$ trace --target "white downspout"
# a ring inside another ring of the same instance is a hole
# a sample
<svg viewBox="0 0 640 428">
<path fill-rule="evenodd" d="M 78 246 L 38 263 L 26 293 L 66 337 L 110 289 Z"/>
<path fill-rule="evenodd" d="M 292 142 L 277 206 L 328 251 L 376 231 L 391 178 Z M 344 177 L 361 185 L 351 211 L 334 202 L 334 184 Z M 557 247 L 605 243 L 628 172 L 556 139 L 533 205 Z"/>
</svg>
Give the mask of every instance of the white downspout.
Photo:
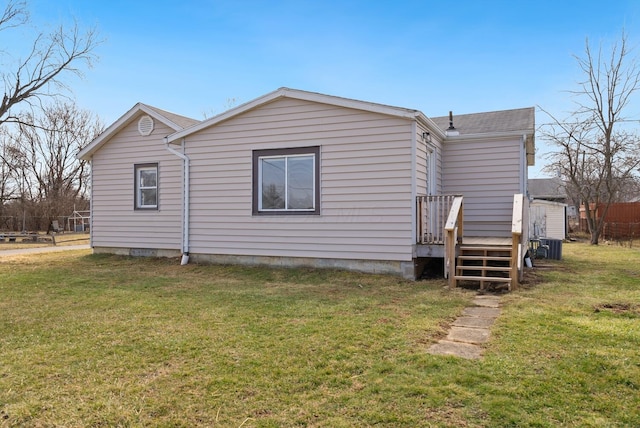
<svg viewBox="0 0 640 428">
<path fill-rule="evenodd" d="M 521 182 L 520 185 L 520 193 L 524 194 L 526 198 L 529 196 L 527 191 L 528 171 L 527 148 L 527 135 L 523 133 L 522 137 L 523 149 L 520 154 L 520 161 L 521 167 L 520 165 L 521 170 L 520 177 Z"/>
<path fill-rule="evenodd" d="M 190 175 L 189 171 L 190 165 L 190 161 L 189 157 L 171 147 L 168 141 L 167 137 L 165 137 L 165 146 L 168 151 L 183 160 L 183 208 L 182 253 L 181 265 L 186 265 L 189 260 L 189 207 L 190 185 Z M 182 139 L 181 147 L 184 153 L 185 148 L 185 141 Z"/>
</svg>

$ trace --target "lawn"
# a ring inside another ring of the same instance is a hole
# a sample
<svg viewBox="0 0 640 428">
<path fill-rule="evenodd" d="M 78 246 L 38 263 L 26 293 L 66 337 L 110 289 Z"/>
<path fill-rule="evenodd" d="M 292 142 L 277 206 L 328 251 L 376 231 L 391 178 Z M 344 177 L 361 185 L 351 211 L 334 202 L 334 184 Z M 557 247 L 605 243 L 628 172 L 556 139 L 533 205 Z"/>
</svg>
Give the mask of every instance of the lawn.
<svg viewBox="0 0 640 428">
<path fill-rule="evenodd" d="M 553 269 L 534 272 L 537 279 L 503 298 L 503 313 L 495 324 L 482 361 L 430 355 L 425 352 L 474 296 L 474 291 L 445 289 L 443 280 L 411 282 L 392 277 L 325 270 L 290 270 L 190 265 L 182 266 L 175 260 L 137 259 L 75 252 L 0 259 L 0 426 L 152 426 L 291 427 L 438 426 L 483 427 L 506 426 L 640 426 L 640 252 L 636 249 L 570 243 L 563 246 L 564 260 L 553 264 Z"/>
</svg>

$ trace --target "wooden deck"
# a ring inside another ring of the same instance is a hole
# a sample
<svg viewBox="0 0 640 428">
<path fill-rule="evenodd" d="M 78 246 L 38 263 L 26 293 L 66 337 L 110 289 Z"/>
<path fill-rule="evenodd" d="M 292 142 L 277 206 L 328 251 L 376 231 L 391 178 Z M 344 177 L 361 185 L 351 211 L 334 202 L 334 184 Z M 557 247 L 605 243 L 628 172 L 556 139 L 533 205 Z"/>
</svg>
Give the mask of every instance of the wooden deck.
<svg viewBox="0 0 640 428">
<path fill-rule="evenodd" d="M 511 246 L 512 242 L 511 238 L 503 237 L 464 237 L 463 240 L 462 245 L 475 246 L 485 245 L 492 246 Z M 444 248 L 444 244 L 416 244 L 416 257 L 441 258 L 445 257 Z"/>
<path fill-rule="evenodd" d="M 509 290 L 516 289 L 523 271 L 521 258 L 526 244 L 527 229 L 525 223 L 528 210 L 528 199 L 522 194 L 514 194 L 511 225 L 510 236 L 500 237 L 477 237 L 465 235 L 464 220 L 464 197 L 460 195 L 440 195 L 418 196 L 416 202 L 416 236 L 414 258 L 444 258 L 445 278 L 449 278 L 449 286 L 453 288 L 458 280 L 479 280 L 481 290 L 485 282 L 494 281 L 508 282 Z M 477 262 L 479 259 L 483 264 L 463 264 L 464 260 Z M 482 274 L 480 275 L 466 275 L 467 272 Z M 504 276 L 495 276 L 496 271 Z"/>
<path fill-rule="evenodd" d="M 512 237 L 470 237 L 464 236 L 462 244 L 465 245 L 477 245 L 506 246 L 511 246 L 512 242 Z"/>
</svg>

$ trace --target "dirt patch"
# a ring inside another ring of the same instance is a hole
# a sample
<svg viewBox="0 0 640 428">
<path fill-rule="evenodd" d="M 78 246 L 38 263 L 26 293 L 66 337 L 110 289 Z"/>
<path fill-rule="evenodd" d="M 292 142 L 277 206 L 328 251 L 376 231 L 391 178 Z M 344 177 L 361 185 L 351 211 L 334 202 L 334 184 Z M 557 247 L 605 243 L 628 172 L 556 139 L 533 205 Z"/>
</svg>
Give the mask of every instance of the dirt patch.
<svg viewBox="0 0 640 428">
<path fill-rule="evenodd" d="M 541 270 L 534 268 L 525 268 L 523 278 L 520 283 L 521 286 L 526 287 L 531 287 L 544 282 L 543 273 Z"/>
<path fill-rule="evenodd" d="M 629 303 L 627 302 L 616 302 L 612 303 L 604 303 L 594 306 L 594 312 L 599 313 L 597 312 L 607 311 L 617 313 L 631 313 L 640 315 L 640 304 Z"/>
<path fill-rule="evenodd" d="M 490 282 L 490 277 L 486 277 L 484 289 L 480 290 L 479 288 L 478 281 L 473 280 L 469 281 L 465 280 L 459 280 L 457 287 L 463 289 L 467 290 L 476 291 L 480 294 L 493 294 L 497 295 L 504 294 L 509 292 L 509 285 L 503 282 Z"/>
<path fill-rule="evenodd" d="M 464 428 L 472 428 L 486 425 L 469 421 L 469 415 L 466 413 L 471 413 L 471 416 L 475 416 L 480 420 L 487 420 L 487 415 L 481 412 L 471 410 L 459 403 L 448 403 L 443 406 L 439 407 L 430 407 L 425 410 L 425 416 L 430 427 L 433 422 L 434 425 L 438 425 L 442 424 L 448 426 L 452 426 Z"/>
<path fill-rule="evenodd" d="M 522 287 L 531 287 L 546 281 L 544 277 L 546 273 L 551 271 L 560 272 L 565 272 L 569 273 L 573 272 L 570 268 L 558 261 L 552 261 L 542 259 L 544 260 L 534 260 L 534 268 L 525 268 L 523 280 L 521 282 Z"/>
</svg>

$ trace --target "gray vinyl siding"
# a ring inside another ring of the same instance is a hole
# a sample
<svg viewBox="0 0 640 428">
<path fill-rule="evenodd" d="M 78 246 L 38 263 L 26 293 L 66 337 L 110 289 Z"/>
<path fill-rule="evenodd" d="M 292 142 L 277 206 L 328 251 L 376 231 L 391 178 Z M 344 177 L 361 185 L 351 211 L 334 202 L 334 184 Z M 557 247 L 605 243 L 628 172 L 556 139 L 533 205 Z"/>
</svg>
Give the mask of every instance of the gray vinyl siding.
<svg viewBox="0 0 640 428">
<path fill-rule="evenodd" d="M 164 149 L 163 137 L 175 131 L 156 121 L 153 133 L 146 137 L 140 136 L 137 129 L 138 116 L 94 154 L 92 161 L 92 247 L 168 249 L 180 250 L 181 246 L 181 233 L 182 211 L 181 206 L 182 164 L 179 159 Z M 134 210 L 134 164 L 158 163 L 158 177 L 159 183 L 158 210 Z"/>
<path fill-rule="evenodd" d="M 518 139 L 498 140 L 448 141 L 444 145 L 443 181 L 445 185 L 444 192 L 448 194 L 462 194 L 464 198 L 464 236 L 491 236 L 495 237 L 510 236 L 511 230 L 513 199 L 514 194 L 521 193 L 521 183 L 523 175 L 521 164 L 522 141 Z"/>
<path fill-rule="evenodd" d="M 286 98 L 270 103 L 188 136 L 186 140 L 187 153 L 191 160 L 191 253 L 208 254 L 408 261 L 412 259 L 412 236 L 411 121 L 363 111 Z M 320 146 L 320 215 L 282 216 L 252 216 L 252 150 L 304 147 Z"/>
</svg>

